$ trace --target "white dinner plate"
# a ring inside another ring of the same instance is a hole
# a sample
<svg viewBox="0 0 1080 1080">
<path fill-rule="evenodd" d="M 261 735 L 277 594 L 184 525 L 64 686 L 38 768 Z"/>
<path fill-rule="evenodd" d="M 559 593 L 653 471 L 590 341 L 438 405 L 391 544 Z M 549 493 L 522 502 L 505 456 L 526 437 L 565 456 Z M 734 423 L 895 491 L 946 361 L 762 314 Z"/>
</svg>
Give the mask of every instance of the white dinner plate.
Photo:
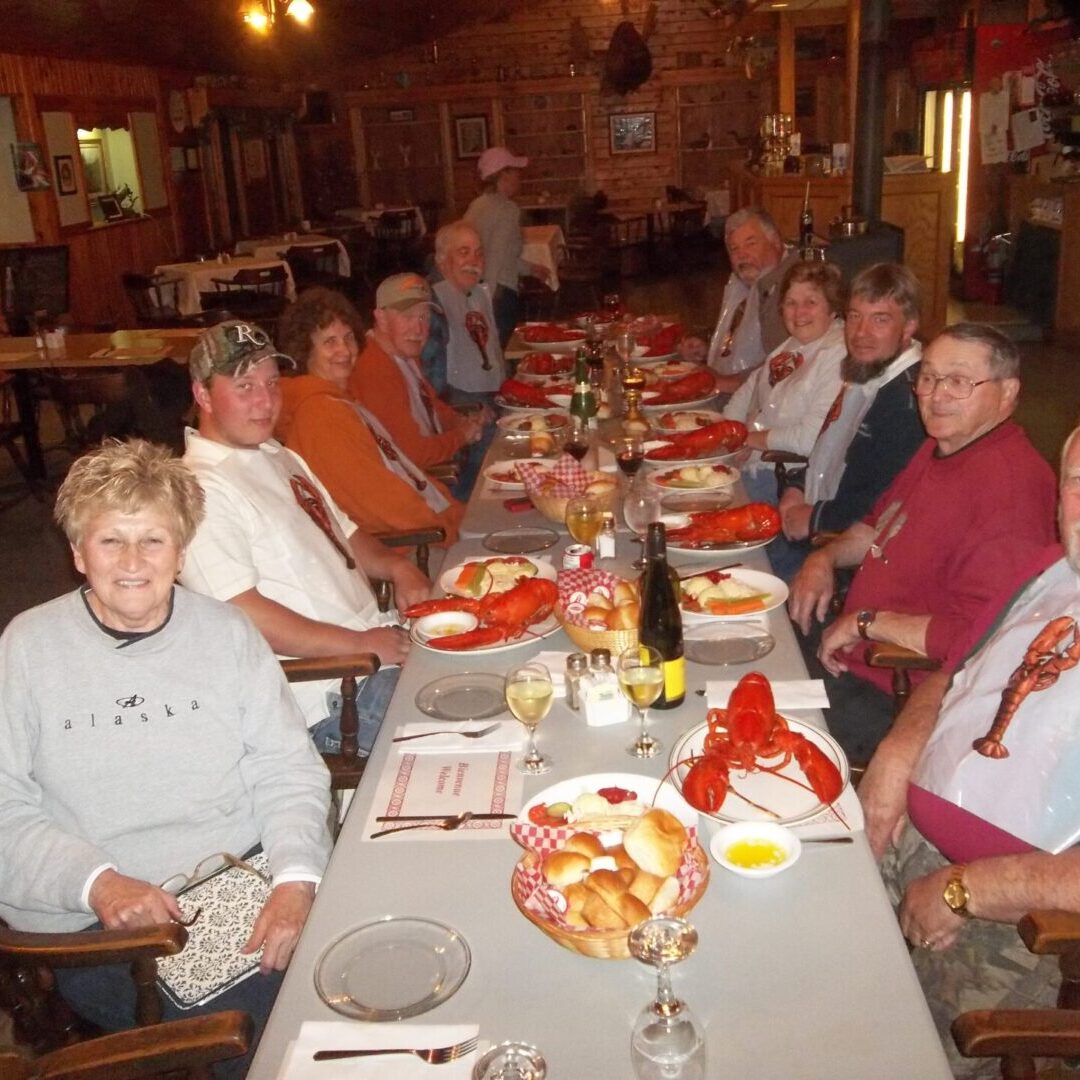
<svg viewBox="0 0 1080 1080">
<path fill-rule="evenodd" d="M 660 354 L 654 356 L 648 355 L 646 351 L 639 354 L 635 351 L 635 363 L 640 366 L 650 366 L 677 358 L 679 354 L 675 351 L 671 351 L 666 353 Z"/>
<path fill-rule="evenodd" d="M 511 491 L 525 491 L 524 482 L 518 477 L 513 463 L 504 461 L 491 464 L 483 470 L 483 476 L 492 486 L 502 490 Z M 512 480 L 500 478 L 512 475 L 516 478 Z"/>
<path fill-rule="evenodd" d="M 651 484 L 667 492 L 683 492 L 712 491 L 731 487 L 736 481 L 739 475 L 737 471 L 725 465 L 719 464 L 713 465 L 696 461 L 683 466 L 669 467 L 670 463 L 664 462 L 664 468 L 649 472 L 646 477 Z M 701 482 L 689 483 L 676 483 L 680 470 L 687 467 L 694 468 L 708 468 L 712 473 Z"/>
<path fill-rule="evenodd" d="M 647 440 L 644 444 L 645 455 L 644 463 L 647 467 L 665 469 L 676 466 L 710 464 L 724 464 L 731 465 L 739 455 L 740 450 L 710 454 L 701 457 L 691 458 L 678 458 L 659 460 L 652 459 L 648 456 L 649 451 L 668 445 L 662 438 Z M 671 489 L 675 490 L 694 490 L 692 489 Z"/>
<path fill-rule="evenodd" d="M 717 554 L 738 553 L 757 549 L 765 546 L 773 540 L 775 536 L 765 540 L 743 541 L 735 541 L 728 543 L 715 543 L 705 547 L 693 547 L 682 545 L 675 541 L 667 539 L 667 550 L 677 552 L 685 555 L 709 557 Z"/>
<path fill-rule="evenodd" d="M 442 572 L 437 583 L 440 589 L 448 596 L 462 594 L 454 592 L 453 586 L 456 579 L 465 567 L 472 564 L 502 561 L 497 557 L 470 559 Z M 525 562 L 535 567 L 537 571 L 536 577 L 543 580 L 557 581 L 557 571 L 549 560 L 535 560 L 523 557 Z M 499 589 L 495 592 L 503 592 L 513 586 L 508 583 L 505 588 Z"/>
<path fill-rule="evenodd" d="M 617 787 L 636 792 L 637 801 L 648 807 L 656 806 L 667 810 L 688 826 L 697 824 L 697 811 L 688 805 L 679 792 L 669 784 L 663 783 L 655 777 L 638 774 L 614 773 L 589 774 L 561 781 L 546 788 L 529 800 L 521 810 L 517 822 L 524 824 L 529 823 L 528 813 L 531 808 L 542 803 L 548 805 L 560 802 L 573 803 L 581 794 L 597 792 L 600 788 Z"/>
<path fill-rule="evenodd" d="M 806 779 L 797 763 L 793 758 L 775 774 L 763 771 L 744 774 L 736 767 L 731 768 L 728 794 L 716 813 L 698 812 L 704 817 L 720 822 L 775 820 L 779 824 L 792 824 L 807 820 L 825 809 L 825 804 L 810 790 L 802 785 Z M 700 755 L 708 728 L 706 722 L 689 729 L 673 746 L 669 760 L 669 780 L 681 794 L 683 780 L 691 767 L 684 762 L 693 755 Z M 818 746 L 839 770 L 844 787 L 849 781 L 850 769 L 846 756 L 838 743 L 825 731 L 807 723 L 785 717 L 792 732 L 800 734 Z M 778 763 L 784 759 L 779 757 L 765 765 Z M 747 799 L 767 810 L 757 809 Z M 745 797 L 739 798 L 734 791 Z"/>
<path fill-rule="evenodd" d="M 561 624 L 556 616 L 552 614 L 542 622 L 527 629 L 521 637 L 515 640 L 498 642 L 494 644 L 455 652 L 451 650 L 437 648 L 416 634 L 415 629 L 410 629 L 410 640 L 418 646 L 443 656 L 489 654 L 499 653 L 533 645 L 539 640 L 558 632 L 561 628 Z"/>
<path fill-rule="evenodd" d="M 496 394 L 493 400 L 496 406 L 508 413 L 511 417 L 504 417 L 504 419 L 510 418 L 519 419 L 524 415 L 531 415 L 554 412 L 552 405 L 538 406 L 526 406 L 510 403 L 500 394 Z"/>
<path fill-rule="evenodd" d="M 518 364 L 515 373 L 516 377 L 530 381 L 558 377 L 573 377 L 574 364 L 572 359 L 562 372 L 555 373 L 544 374 L 531 371 L 528 363 L 529 357 L 533 354 L 527 354 Z M 557 355 L 548 354 L 555 360 L 564 361 L 570 359 L 564 354 Z M 535 351 L 540 355 L 544 355 L 541 351 Z"/>
<path fill-rule="evenodd" d="M 714 410 L 698 410 L 670 407 L 667 411 L 673 419 L 685 419 L 691 421 L 694 427 L 701 427 L 724 420 L 725 418 L 721 412 Z M 674 434 L 682 430 L 692 430 L 692 428 L 680 429 L 674 426 L 668 427 L 660 423 L 664 413 L 654 417 L 652 423 L 654 433 L 659 436 L 667 434 Z"/>
<path fill-rule="evenodd" d="M 554 432 L 566 426 L 569 422 L 569 415 L 550 410 L 531 410 L 534 414 L 534 420 L 537 415 L 547 412 L 543 427 L 536 429 L 530 427 L 530 421 L 513 413 L 500 417 L 496 422 L 496 426 L 504 432 L 516 436 L 526 437 L 536 431 Z"/>
<path fill-rule="evenodd" d="M 675 409 L 681 410 L 688 409 L 695 409 L 700 406 L 706 405 L 716 397 L 716 390 L 706 396 L 682 402 L 670 402 L 662 404 L 649 404 L 648 401 L 643 401 L 642 407 L 650 412 L 660 410 L 669 411 Z"/>
<path fill-rule="evenodd" d="M 685 606 L 685 593 L 681 605 L 682 618 L 685 624 L 709 623 L 753 619 L 786 603 L 789 591 L 788 587 L 781 579 L 771 574 L 751 569 L 735 568 L 725 572 L 729 578 L 758 592 L 767 594 L 764 606 L 753 611 L 736 614 L 713 614 L 700 612 L 689 609 Z M 685 578 L 693 575 L 685 573 L 681 576 Z"/>
<path fill-rule="evenodd" d="M 656 357 L 653 361 L 654 366 L 650 367 L 650 373 L 662 379 L 671 380 L 681 378 L 697 369 L 701 365 L 679 360 L 666 361 Z"/>
</svg>

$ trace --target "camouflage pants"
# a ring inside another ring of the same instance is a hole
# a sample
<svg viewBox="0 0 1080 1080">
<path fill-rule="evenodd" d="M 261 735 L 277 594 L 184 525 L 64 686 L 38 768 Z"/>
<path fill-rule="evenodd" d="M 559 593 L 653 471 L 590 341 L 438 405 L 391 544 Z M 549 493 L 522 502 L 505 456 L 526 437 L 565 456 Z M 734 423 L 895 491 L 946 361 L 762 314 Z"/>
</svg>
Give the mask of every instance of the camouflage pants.
<svg viewBox="0 0 1080 1080">
<path fill-rule="evenodd" d="M 912 948 L 911 958 L 955 1076 L 961 1080 L 994 1080 L 1001 1075 L 998 1059 L 967 1059 L 960 1055 L 952 1039 L 949 1026 L 958 1014 L 972 1009 L 1054 1007 L 1060 978 L 1056 957 L 1036 957 L 1024 947 L 1013 924 L 974 919 L 965 924 L 955 945 L 943 952 Z M 908 822 L 898 845 L 887 853 L 881 864 L 882 876 L 894 907 L 898 906 L 909 883 L 946 865 L 948 861 Z"/>
</svg>

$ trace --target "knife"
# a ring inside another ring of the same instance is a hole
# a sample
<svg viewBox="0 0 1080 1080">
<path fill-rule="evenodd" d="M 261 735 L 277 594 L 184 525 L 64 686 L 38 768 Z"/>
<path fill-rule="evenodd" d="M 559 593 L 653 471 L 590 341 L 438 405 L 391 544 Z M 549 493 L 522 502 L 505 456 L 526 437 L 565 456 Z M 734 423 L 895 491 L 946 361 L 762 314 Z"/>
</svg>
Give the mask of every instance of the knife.
<svg viewBox="0 0 1080 1080">
<path fill-rule="evenodd" d="M 377 816 L 375 820 L 379 823 L 437 820 L 448 816 L 445 814 L 436 813 L 425 815 L 411 815 Z M 470 820 L 505 820 L 518 818 L 519 814 L 514 813 L 473 813 Z"/>
<path fill-rule="evenodd" d="M 695 569 L 692 573 L 679 575 L 679 581 L 687 580 L 692 577 L 701 576 L 716 572 L 724 572 L 744 565 L 740 562 L 736 562 L 727 564 L 723 566 L 700 570 Z M 679 570 L 686 569 L 686 567 L 680 567 Z"/>
</svg>

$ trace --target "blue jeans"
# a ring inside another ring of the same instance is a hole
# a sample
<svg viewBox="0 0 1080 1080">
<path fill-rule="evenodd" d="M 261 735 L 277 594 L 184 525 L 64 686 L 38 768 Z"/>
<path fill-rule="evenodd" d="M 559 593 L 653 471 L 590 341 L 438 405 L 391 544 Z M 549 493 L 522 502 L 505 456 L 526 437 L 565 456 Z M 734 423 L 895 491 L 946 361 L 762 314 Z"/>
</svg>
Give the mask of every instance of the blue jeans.
<svg viewBox="0 0 1080 1080">
<path fill-rule="evenodd" d="M 80 1015 L 110 1032 L 134 1028 L 135 992 L 128 965 L 109 965 L 99 967 L 75 969 L 54 969 L 58 989 L 64 998 Z M 252 1018 L 255 1028 L 250 1051 L 246 1056 L 215 1064 L 215 1076 L 223 1078 L 243 1078 L 246 1074 L 284 976 L 284 972 L 276 971 L 266 975 L 256 972 L 204 1005 L 184 1010 L 178 1008 L 163 994 L 163 1019 L 167 1021 L 187 1018 L 234 1009 L 244 1011 Z M 86 929 L 101 929 L 100 923 Z"/>
<path fill-rule="evenodd" d="M 400 666 L 388 666 L 365 678 L 361 686 L 357 700 L 357 709 L 359 725 L 359 751 L 362 756 L 368 756 L 378 734 L 388 705 L 396 687 L 400 673 Z M 330 715 L 308 730 L 314 744 L 320 753 L 338 753 L 341 749 L 341 734 L 340 727 L 342 700 L 339 693 L 330 696 Z"/>
<path fill-rule="evenodd" d="M 496 433 L 496 425 L 494 419 L 489 419 L 482 432 L 480 439 L 462 449 L 459 453 L 460 470 L 458 478 L 451 489 L 452 496 L 461 501 L 467 501 L 478 477 L 486 452 Z M 470 392 L 448 386 L 443 398 L 452 406 L 468 404 L 480 404 L 488 407 L 490 412 L 494 412 L 493 402 L 494 394 L 489 392 Z"/>
<path fill-rule="evenodd" d="M 493 310 L 501 347 L 505 349 L 519 320 L 520 312 L 520 302 L 518 292 L 501 284 L 496 287 L 492 300 Z"/>
</svg>

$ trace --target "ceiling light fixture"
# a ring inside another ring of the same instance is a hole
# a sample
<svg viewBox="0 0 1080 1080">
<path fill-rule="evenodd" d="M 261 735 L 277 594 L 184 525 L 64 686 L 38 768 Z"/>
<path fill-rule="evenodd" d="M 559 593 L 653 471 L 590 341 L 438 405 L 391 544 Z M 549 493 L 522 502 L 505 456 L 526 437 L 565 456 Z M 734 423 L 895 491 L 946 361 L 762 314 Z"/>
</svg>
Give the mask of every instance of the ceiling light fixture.
<svg viewBox="0 0 1080 1080">
<path fill-rule="evenodd" d="M 243 21 L 256 33 L 265 35 L 271 32 L 281 15 L 287 16 L 304 26 L 308 25 L 316 12 L 310 0 L 251 0 L 242 10 Z"/>
</svg>

